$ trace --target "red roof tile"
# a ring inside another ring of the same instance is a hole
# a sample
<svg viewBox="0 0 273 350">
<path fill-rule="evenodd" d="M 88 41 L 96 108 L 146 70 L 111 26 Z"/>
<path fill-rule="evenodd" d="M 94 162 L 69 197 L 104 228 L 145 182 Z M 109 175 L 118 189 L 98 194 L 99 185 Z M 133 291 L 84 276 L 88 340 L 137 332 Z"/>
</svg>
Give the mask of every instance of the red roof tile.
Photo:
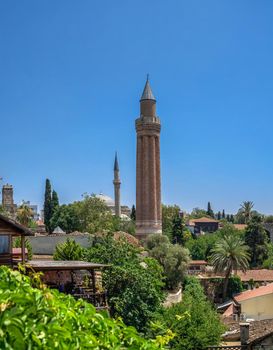
<svg viewBox="0 0 273 350">
<path fill-rule="evenodd" d="M 273 270 L 263 269 L 258 269 L 256 270 L 248 270 L 245 272 L 241 271 L 237 271 L 236 275 L 238 275 L 244 283 L 251 280 L 259 282 L 265 282 L 263 281 L 273 282 Z"/>
<path fill-rule="evenodd" d="M 259 297 L 273 293 L 273 283 L 270 283 L 270 284 L 251 290 L 246 291 L 239 294 L 234 297 L 234 299 L 238 302 L 254 298 Z"/>
</svg>

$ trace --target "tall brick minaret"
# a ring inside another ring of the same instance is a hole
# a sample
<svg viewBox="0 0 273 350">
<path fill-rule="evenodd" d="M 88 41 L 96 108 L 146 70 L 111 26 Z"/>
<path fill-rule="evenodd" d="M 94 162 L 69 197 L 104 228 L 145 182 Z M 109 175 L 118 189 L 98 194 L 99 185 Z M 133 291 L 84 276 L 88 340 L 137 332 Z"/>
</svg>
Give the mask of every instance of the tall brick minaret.
<svg viewBox="0 0 273 350">
<path fill-rule="evenodd" d="M 119 165 L 118 163 L 117 152 L 115 156 L 114 169 L 114 180 L 113 180 L 115 195 L 115 215 L 118 217 L 122 216 L 121 215 L 120 194 L 120 187 L 121 183 L 119 175 Z"/>
<path fill-rule="evenodd" d="M 150 233 L 162 233 L 161 197 L 160 155 L 160 133 L 161 127 L 160 120 L 156 115 L 156 101 L 151 89 L 148 77 L 140 101 L 140 117 L 135 121 L 137 136 L 137 154 L 136 177 L 136 236 L 140 239 L 145 239 Z"/>
</svg>

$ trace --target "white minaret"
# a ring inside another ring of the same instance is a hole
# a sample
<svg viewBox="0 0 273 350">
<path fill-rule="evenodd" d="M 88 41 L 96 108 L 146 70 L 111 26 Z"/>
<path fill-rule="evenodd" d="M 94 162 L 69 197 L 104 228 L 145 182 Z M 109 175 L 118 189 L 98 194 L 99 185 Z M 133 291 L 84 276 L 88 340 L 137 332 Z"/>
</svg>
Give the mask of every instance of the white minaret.
<svg viewBox="0 0 273 350">
<path fill-rule="evenodd" d="M 117 153 L 115 154 L 114 171 L 114 180 L 113 180 L 115 196 L 115 215 L 118 217 L 122 216 L 121 215 L 120 194 L 120 187 L 121 183 L 119 175 L 119 166 L 118 162 Z"/>
</svg>

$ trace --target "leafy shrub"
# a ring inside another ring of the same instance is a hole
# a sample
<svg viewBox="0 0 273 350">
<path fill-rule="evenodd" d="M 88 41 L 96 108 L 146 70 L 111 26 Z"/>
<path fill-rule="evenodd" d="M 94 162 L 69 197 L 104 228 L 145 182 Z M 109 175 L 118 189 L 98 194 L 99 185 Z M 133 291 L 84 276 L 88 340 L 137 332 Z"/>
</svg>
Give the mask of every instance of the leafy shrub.
<svg viewBox="0 0 273 350">
<path fill-rule="evenodd" d="M 139 249 L 130 244 L 124 239 L 115 240 L 111 234 L 95 238 L 91 247 L 87 250 L 86 257 L 88 261 L 108 264 L 112 265 L 104 270 L 103 279 L 107 291 L 111 315 L 114 317 L 120 316 L 127 325 L 131 325 L 135 327 L 140 331 L 145 331 L 153 318 L 155 313 L 161 309 L 161 304 L 164 298 L 164 294 L 162 290 L 163 284 L 162 268 L 155 259 L 148 258 L 142 261 L 139 254 Z"/>
<path fill-rule="evenodd" d="M 76 243 L 75 240 L 71 239 L 68 238 L 64 243 L 61 243 L 57 245 L 53 256 L 54 260 L 82 260 L 84 257 L 84 249 L 82 248 L 80 244 Z"/>
<path fill-rule="evenodd" d="M 180 350 L 201 350 L 211 345 L 215 345 L 219 344 L 221 336 L 224 330 L 224 327 L 221 323 L 218 315 L 206 298 L 202 288 L 198 280 L 194 277 L 189 276 L 185 279 L 184 286 L 183 300 L 179 303 L 163 311 L 163 312 L 158 318 L 157 326 L 152 334 L 165 334 L 169 328 L 175 335 L 170 344 L 171 349 Z"/>
<path fill-rule="evenodd" d="M 170 243 L 168 237 L 164 235 L 158 234 L 152 234 L 147 238 L 146 243 L 147 247 L 149 250 L 149 255 L 154 258 L 160 263 L 163 268 L 165 279 L 166 285 L 168 289 L 173 289 L 177 288 L 182 281 L 186 273 L 187 266 L 189 261 L 189 251 L 180 245 L 176 244 L 174 245 Z"/>
<path fill-rule="evenodd" d="M 164 348 L 159 343 L 164 343 L 164 339 L 160 338 L 157 340 L 146 340 L 140 337 L 133 327 L 126 327 L 122 321 L 109 319 L 106 315 L 98 314 L 93 306 L 81 300 L 76 301 L 73 297 L 60 293 L 56 290 L 42 289 L 32 288 L 30 279 L 17 271 L 13 271 L 4 266 L 0 266 L 0 348 L 4 350 L 51 349 L 69 350 L 86 349 L 134 349 L 151 350 Z"/>
</svg>

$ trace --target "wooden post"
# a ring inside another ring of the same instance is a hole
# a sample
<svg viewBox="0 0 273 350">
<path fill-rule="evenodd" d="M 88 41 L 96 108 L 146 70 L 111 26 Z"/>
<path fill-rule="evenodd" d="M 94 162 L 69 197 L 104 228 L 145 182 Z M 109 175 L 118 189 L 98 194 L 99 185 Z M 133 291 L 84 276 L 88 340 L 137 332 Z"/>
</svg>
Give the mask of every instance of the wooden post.
<svg viewBox="0 0 273 350">
<path fill-rule="evenodd" d="M 95 274 L 95 270 L 93 269 L 91 271 L 92 281 L 93 287 L 92 285 L 93 288 L 93 292 L 95 296 L 96 293 L 96 283 Z"/>
<path fill-rule="evenodd" d="M 21 235 L 21 249 L 22 259 L 22 263 L 25 263 L 25 236 L 23 235 Z"/>
</svg>

